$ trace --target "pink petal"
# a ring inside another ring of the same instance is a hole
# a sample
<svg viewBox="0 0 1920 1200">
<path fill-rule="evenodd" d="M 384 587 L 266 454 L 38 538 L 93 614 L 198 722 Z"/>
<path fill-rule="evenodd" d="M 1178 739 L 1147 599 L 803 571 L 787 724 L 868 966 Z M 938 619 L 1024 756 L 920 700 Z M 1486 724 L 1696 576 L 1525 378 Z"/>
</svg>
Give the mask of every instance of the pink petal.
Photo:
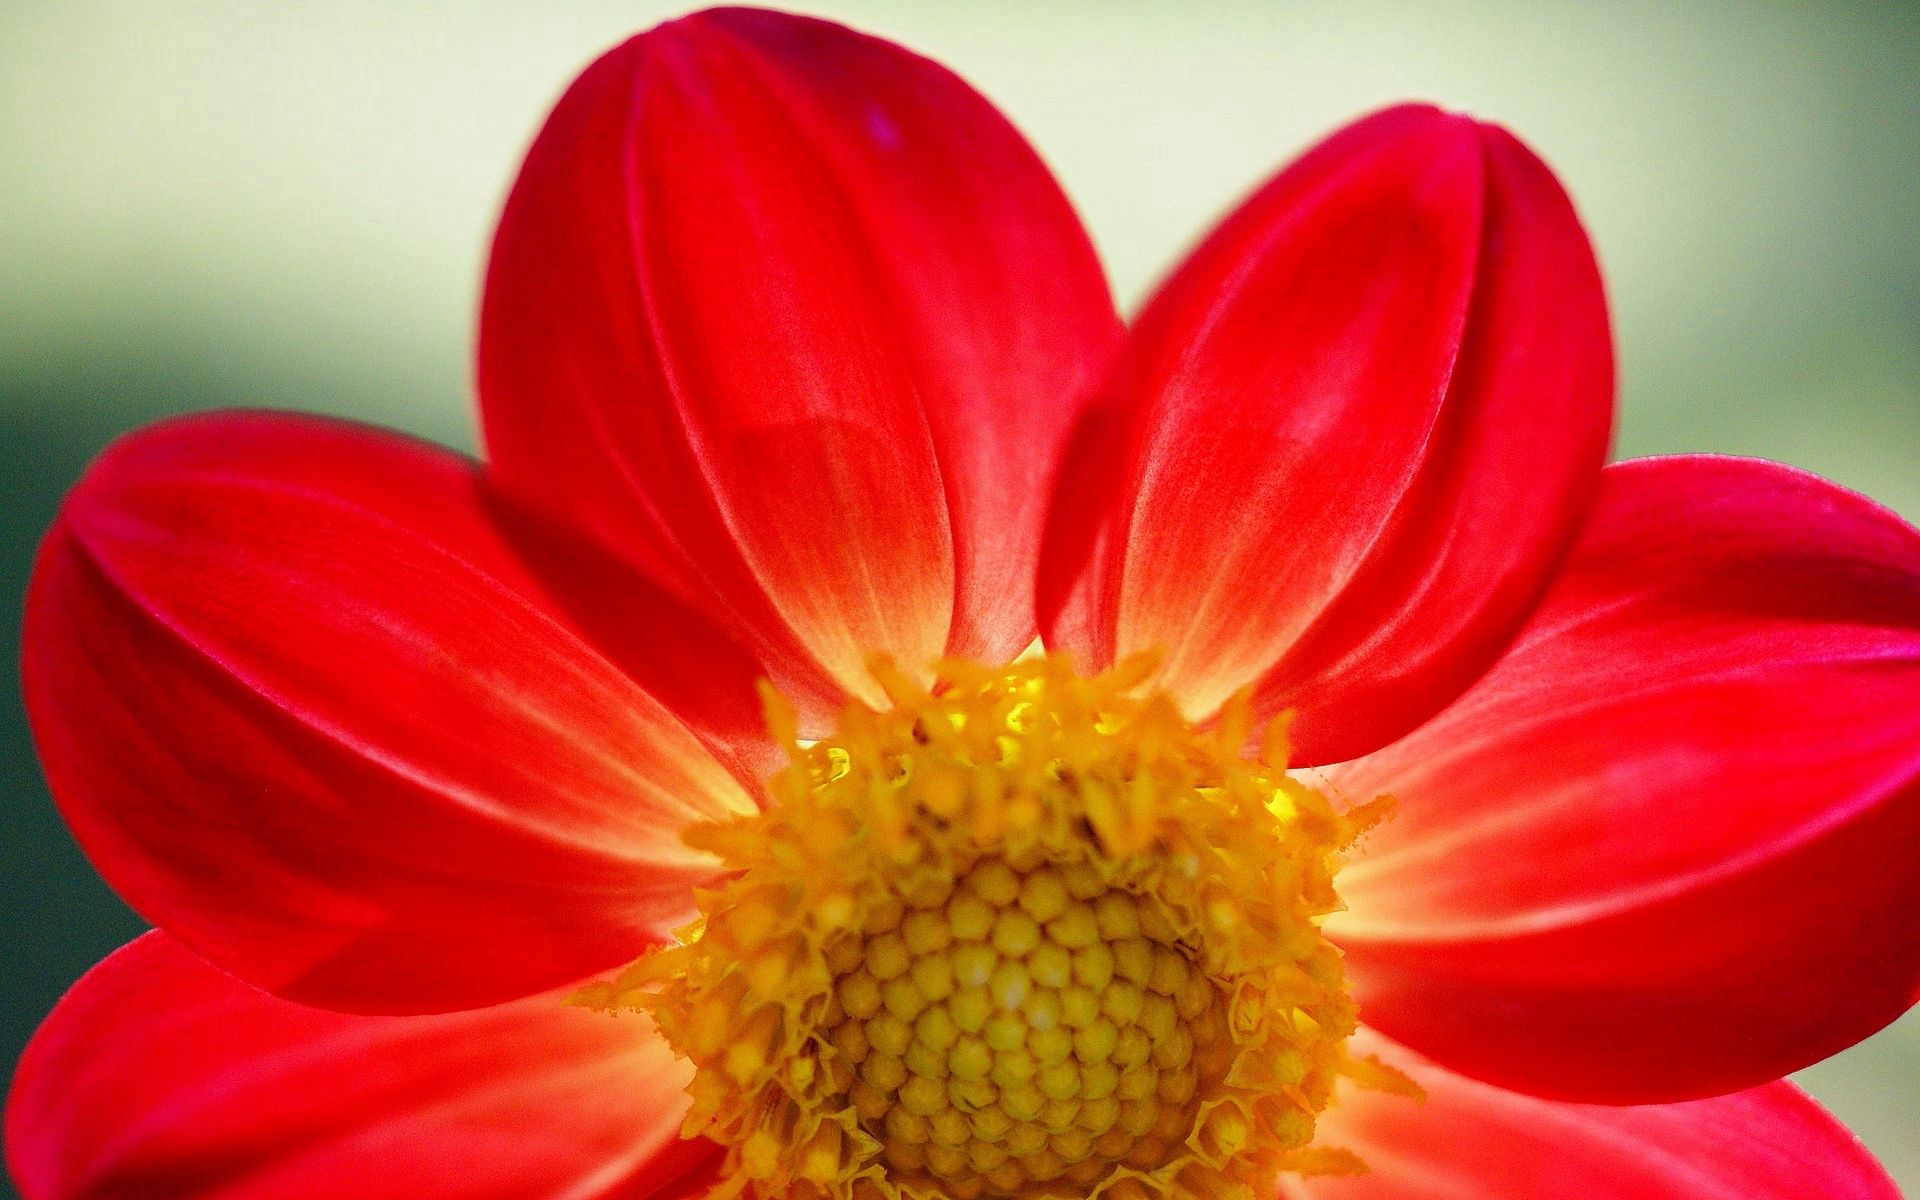
<svg viewBox="0 0 1920 1200">
<path fill-rule="evenodd" d="M 1787 467 L 1752 461 L 1693 457 L 1631 462 L 1607 469 L 1592 525 L 1515 649 L 1445 714 L 1389 749 L 1329 773 L 1344 795 L 1395 794 L 1399 810 L 1340 881 L 1352 912 L 1328 926 L 1344 947 L 1367 1021 L 1459 1071 L 1543 1095 L 1613 1101 L 1679 1099 L 1727 1091 L 1775 1078 L 1850 1045 L 1893 1019 L 1920 995 L 1920 532 L 1869 501 Z"/>
<path fill-rule="evenodd" d="M 592 65 L 563 98 L 529 155 L 503 216 L 489 273 L 481 328 L 480 383 L 490 460 L 510 488 L 571 516 L 691 599 L 726 617 L 816 713 L 843 689 L 877 699 L 864 662 L 877 649 L 916 671 L 944 652 L 1006 660 L 1034 638 L 1031 593 L 1047 480 L 1088 385 L 1119 333 L 1109 294 L 1085 233 L 1035 153 L 987 102 L 946 70 L 890 44 L 819 20 L 731 8 L 704 12 L 638 36 Z"/>
<path fill-rule="evenodd" d="M 716 1147 L 678 1139 L 686 1069 L 646 1023 L 568 1007 L 555 995 L 485 1010 L 437 1016 L 369 1017 L 333 1013 L 273 999 L 220 973 L 157 931 L 122 948 L 78 982 L 33 1037 L 14 1078 L 6 1113 L 6 1158 L 25 1200 L 290 1200 L 337 1196 L 363 1200 L 522 1200 L 534 1196 L 587 1200 L 680 1196 L 715 1168 Z"/>
<path fill-rule="evenodd" d="M 1364 1033 L 1359 1047 L 1409 1072 L 1427 1092 L 1425 1103 L 1390 1094 L 1343 1090 L 1321 1122 L 1318 1142 L 1355 1151 L 1369 1166 L 1366 1175 L 1291 1180 L 1284 1192 L 1295 1200 L 1812 1200 L 1899 1200 L 1899 1192 L 1878 1163 L 1846 1129 L 1790 1084 L 1779 1082 L 1725 1096 L 1683 1103 L 1626 1107 L 1574 1104 L 1536 1099 L 1463 1078 Z"/>
<path fill-rule="evenodd" d="M 1577 529 L 1605 451 L 1612 411 L 1612 350 L 1599 277 L 1577 215 L 1547 168 L 1504 129 L 1410 105 L 1381 112 L 1339 132 L 1272 180 L 1223 224 L 1158 292 L 1130 338 L 1102 413 L 1088 420 L 1063 475 L 1040 597 L 1050 643 L 1081 649 L 1097 662 L 1157 647 L 1167 654 L 1159 681 L 1199 715 L 1250 685 L 1262 710 L 1296 709 L 1296 751 L 1315 762 L 1371 751 L 1431 715 L 1486 667 L 1525 617 Z"/>
<path fill-rule="evenodd" d="M 623 571 L 599 576 L 600 586 L 624 597 L 625 640 L 593 643 L 582 630 L 606 619 L 589 601 L 576 621 L 565 593 L 592 573 L 583 548 L 497 511 L 472 463 L 453 454 L 354 426 L 280 415 L 226 415 L 167 422 L 112 447 L 77 486 L 43 547 L 27 602 L 23 672 L 28 713 L 56 802 L 101 873 L 145 916 L 247 981 L 297 1000 L 360 1011 L 419 1011 L 479 1005 L 552 987 L 628 960 L 691 913 L 690 886 L 712 877 L 714 862 L 681 843 L 685 825 L 752 805 L 696 727 L 662 704 L 662 695 L 742 726 L 752 713 L 753 662 Z M 656 686 L 639 683 L 620 665 L 650 669 Z M 566 571 L 535 568 L 546 558 L 565 558 Z"/>
</svg>

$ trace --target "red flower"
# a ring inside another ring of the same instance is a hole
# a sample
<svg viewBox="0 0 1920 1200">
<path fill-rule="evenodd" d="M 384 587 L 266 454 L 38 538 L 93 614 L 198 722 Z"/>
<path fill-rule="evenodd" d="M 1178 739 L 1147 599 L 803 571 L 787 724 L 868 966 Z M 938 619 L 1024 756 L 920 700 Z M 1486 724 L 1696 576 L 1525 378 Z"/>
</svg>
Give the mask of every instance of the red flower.
<svg viewBox="0 0 1920 1200">
<path fill-rule="evenodd" d="M 109 449 L 74 490 L 44 545 L 27 604 L 25 698 L 55 799 L 103 875 L 158 927 L 81 979 L 28 1047 L 7 1106 L 7 1163 L 26 1197 L 671 1196 L 704 1192 L 723 1174 L 720 1146 L 679 1136 L 689 1070 L 644 1024 L 562 1004 L 559 990 L 625 965 L 681 925 L 721 861 L 681 839 L 686 828 L 755 812 L 779 758 L 753 687 L 766 674 L 817 738 L 847 701 L 891 703 L 866 655 L 1006 664 L 1039 636 L 1096 669 L 1158 648 L 1157 687 L 1201 720 L 1241 693 L 1259 718 L 1292 710 L 1292 750 L 1336 796 L 1398 800 L 1337 880 L 1347 910 L 1328 919 L 1371 1051 L 1424 1085 L 1427 1103 L 1342 1086 L 1314 1142 L 1357 1152 L 1366 1175 L 1282 1177 L 1298 1196 L 1897 1197 L 1863 1149 L 1779 1076 L 1854 1043 L 1915 1003 L 1920 981 L 1920 533 L 1869 501 L 1781 465 L 1703 456 L 1602 464 L 1611 426 L 1612 358 L 1600 280 L 1577 216 L 1544 164 L 1501 128 L 1415 105 L 1358 121 L 1273 178 L 1213 233 L 1123 332 L 1087 237 L 1039 159 L 989 104 L 936 64 L 824 22 L 728 9 L 661 26 L 602 57 L 570 88 L 532 150 L 501 221 L 482 311 L 479 381 L 487 464 L 358 426 L 278 414 L 213 414 L 153 426 Z"/>
</svg>

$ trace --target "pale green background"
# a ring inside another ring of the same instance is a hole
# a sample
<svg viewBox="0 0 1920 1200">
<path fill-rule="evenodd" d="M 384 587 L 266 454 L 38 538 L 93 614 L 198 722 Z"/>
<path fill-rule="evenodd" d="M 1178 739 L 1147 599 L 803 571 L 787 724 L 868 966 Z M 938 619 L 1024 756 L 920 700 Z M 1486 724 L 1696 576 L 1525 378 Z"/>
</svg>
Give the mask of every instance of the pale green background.
<svg viewBox="0 0 1920 1200">
<path fill-rule="evenodd" d="M 948 62 L 997 100 L 1032 137 L 1082 209 L 1127 305 L 1232 200 L 1298 147 L 1345 118 L 1398 97 L 1431 97 L 1510 124 L 1554 163 L 1585 211 L 1610 279 L 1624 375 L 1619 454 L 1705 449 L 1767 455 L 1818 470 L 1920 518 L 1920 6 L 1880 5 L 1294 4 L 954 3 L 820 5 Z M 655 4 L 4 4 L 0 5 L 0 590 L 12 641 L 30 553 L 61 492 L 110 435 L 169 411 L 245 403 L 347 413 L 470 448 L 468 346 L 483 251 L 497 204 L 524 145 L 556 92 L 595 51 L 675 10 Z M 13 653 L 4 655 L 0 1061 L 7 1062 L 64 984 L 138 926 L 94 879 L 51 811 L 20 722 Z M 1803 1077 L 1920 1195 L 1920 1021 L 1912 1018 Z"/>
</svg>

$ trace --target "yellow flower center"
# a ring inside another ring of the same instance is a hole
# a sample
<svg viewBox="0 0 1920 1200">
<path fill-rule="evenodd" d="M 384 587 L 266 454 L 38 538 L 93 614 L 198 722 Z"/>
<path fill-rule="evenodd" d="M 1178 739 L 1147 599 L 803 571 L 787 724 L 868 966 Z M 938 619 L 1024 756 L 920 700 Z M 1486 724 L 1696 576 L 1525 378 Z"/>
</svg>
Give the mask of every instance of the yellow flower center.
<svg viewBox="0 0 1920 1200">
<path fill-rule="evenodd" d="M 724 860 L 731 882 L 699 897 L 702 920 L 613 980 L 582 991 L 578 1001 L 610 1010 L 643 1009 L 696 1068 L 684 1131 L 730 1147 L 722 1194 L 826 1200 L 970 1200 L 1028 1195 L 1193 1200 L 1268 1194 L 1281 1171 L 1357 1170 L 1352 1155 L 1308 1144 L 1340 1074 L 1393 1088 L 1392 1072 L 1347 1056 L 1355 1010 L 1319 921 L 1338 906 L 1331 881 L 1340 853 L 1385 810 L 1382 800 L 1344 812 L 1286 771 L 1285 719 L 1273 723 L 1253 758 L 1244 702 L 1204 730 L 1187 723 L 1166 696 L 1139 693 L 1145 663 L 1083 678 L 1060 656 L 1000 668 L 949 662 L 929 690 L 876 663 L 892 706 L 849 708 L 832 736 L 811 745 L 797 739 L 789 710 L 770 695 L 769 715 L 791 761 L 769 781 L 770 807 L 756 816 L 689 830 L 689 841 Z"/>
<path fill-rule="evenodd" d="M 881 1145 L 881 1160 L 895 1172 L 932 1177 L 952 1196 L 1019 1195 L 1035 1185 L 1066 1181 L 1085 1191 L 1122 1163 L 1144 1171 L 1163 1166 L 1194 1127 L 1202 1082 L 1224 1078 L 1229 1041 L 1216 984 L 1194 966 L 1165 916 L 1083 859 L 1021 871 L 998 856 L 979 859 L 942 905 L 888 908 L 864 935 L 828 943 L 838 1005 L 825 1040 L 858 1071 L 847 1093 L 862 1130 Z"/>
</svg>

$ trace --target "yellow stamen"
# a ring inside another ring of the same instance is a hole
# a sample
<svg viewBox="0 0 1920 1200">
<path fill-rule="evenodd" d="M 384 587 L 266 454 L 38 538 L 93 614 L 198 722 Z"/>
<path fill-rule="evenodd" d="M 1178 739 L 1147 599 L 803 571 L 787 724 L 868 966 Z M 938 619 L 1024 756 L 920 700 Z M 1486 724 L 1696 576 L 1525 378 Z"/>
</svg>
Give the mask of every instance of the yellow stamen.
<svg viewBox="0 0 1920 1200">
<path fill-rule="evenodd" d="M 1143 663 L 1084 678 L 1063 657 L 1037 656 L 1000 669 L 946 662 L 930 692 L 881 662 L 874 666 L 893 707 L 849 707 L 831 738 L 803 745 L 785 705 L 769 693 L 769 725 L 787 738 L 790 763 L 770 780 L 767 812 L 690 831 L 689 842 L 718 854 L 734 873 L 728 886 L 699 898 L 703 918 L 667 947 L 578 999 L 604 1009 L 643 1008 L 696 1068 L 686 1131 L 730 1146 L 728 1194 L 827 1200 L 963 1200 L 1031 1195 L 1181 1200 L 1266 1194 L 1281 1171 L 1354 1170 L 1352 1155 L 1308 1145 L 1338 1076 L 1403 1091 L 1404 1077 L 1344 1049 L 1355 1023 L 1338 956 L 1318 925 L 1338 904 L 1331 882 L 1341 852 L 1385 811 L 1381 802 L 1345 812 L 1286 772 L 1286 720 L 1272 722 L 1256 757 L 1241 754 L 1253 722 L 1242 700 L 1205 731 L 1188 724 L 1166 696 L 1137 694 Z"/>
</svg>

